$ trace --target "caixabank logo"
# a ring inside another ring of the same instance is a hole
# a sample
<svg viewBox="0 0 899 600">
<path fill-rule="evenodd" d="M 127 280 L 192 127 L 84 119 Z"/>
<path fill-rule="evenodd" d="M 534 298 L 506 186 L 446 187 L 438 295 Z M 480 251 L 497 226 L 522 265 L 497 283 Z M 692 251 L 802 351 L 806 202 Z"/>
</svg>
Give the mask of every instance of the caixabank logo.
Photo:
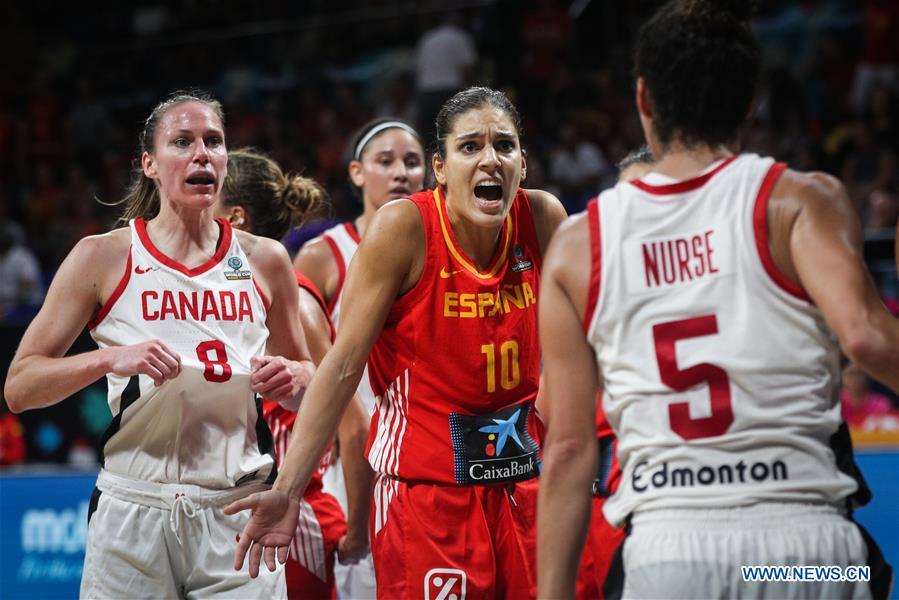
<svg viewBox="0 0 899 600">
<path fill-rule="evenodd" d="M 539 448 L 526 429 L 532 407 L 530 403 L 520 403 L 490 414 L 478 415 L 467 415 L 456 413 L 450 414 L 450 425 L 454 454 L 454 477 L 458 484 L 489 484 L 527 480 L 537 476 L 540 468 Z"/>
</svg>

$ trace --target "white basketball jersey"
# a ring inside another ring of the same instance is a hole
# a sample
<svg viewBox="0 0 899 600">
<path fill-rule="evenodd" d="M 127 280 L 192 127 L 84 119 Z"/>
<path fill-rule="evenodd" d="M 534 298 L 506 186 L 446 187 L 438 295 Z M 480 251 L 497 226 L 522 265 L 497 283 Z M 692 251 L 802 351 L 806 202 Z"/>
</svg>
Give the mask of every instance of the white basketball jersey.
<svg viewBox="0 0 899 600">
<path fill-rule="evenodd" d="M 819 311 L 800 288 L 781 275 L 769 254 L 766 213 L 769 194 L 785 165 L 749 154 L 718 162 L 697 178 L 679 182 L 654 173 L 641 180 L 620 183 L 602 194 L 588 211 L 593 256 L 586 326 L 588 338 L 596 354 L 604 388 L 603 408 L 618 437 L 618 456 L 624 476 L 617 491 L 604 505 L 609 522 L 618 525 L 632 512 L 651 508 L 735 506 L 763 500 L 819 502 L 840 502 L 857 489 L 856 481 L 838 470 L 831 444 L 840 426 L 838 344 Z"/>
<path fill-rule="evenodd" d="M 221 235 L 214 257 L 198 267 L 189 268 L 164 255 L 150 240 L 143 218 L 131 222 L 132 243 L 123 279 L 90 326 L 93 338 L 101 348 L 132 345 L 158 338 L 181 357 L 182 372 L 157 388 L 147 375 L 126 377 L 108 374 L 108 401 L 114 418 L 104 438 L 104 468 L 112 473 L 153 482 L 193 484 L 223 490 L 247 479 L 267 479 L 274 472 L 270 433 L 261 416 L 261 404 L 250 389 L 250 357 L 263 355 L 267 338 L 266 307 L 246 257 L 226 220 L 219 220 Z"/>
<path fill-rule="evenodd" d="M 322 237 L 326 242 L 331 250 L 339 270 L 338 286 L 330 307 L 330 316 L 335 328 L 339 331 L 340 312 L 346 273 L 360 242 L 359 236 L 352 222 L 346 222 L 330 228 L 322 233 Z M 370 415 L 374 412 L 375 400 L 368 374 L 368 369 L 366 364 L 357 392 Z"/>
</svg>

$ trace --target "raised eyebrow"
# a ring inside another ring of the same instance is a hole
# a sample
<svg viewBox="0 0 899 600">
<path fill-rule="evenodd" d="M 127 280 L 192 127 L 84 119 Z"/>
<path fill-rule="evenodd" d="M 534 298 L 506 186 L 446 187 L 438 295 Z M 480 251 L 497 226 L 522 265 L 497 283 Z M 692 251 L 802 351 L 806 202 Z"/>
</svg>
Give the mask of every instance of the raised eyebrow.
<svg viewBox="0 0 899 600">
<path fill-rule="evenodd" d="M 476 138 L 483 137 L 484 133 L 481 131 L 473 131 L 456 136 L 456 140 L 459 141 L 463 140 Z"/>
<path fill-rule="evenodd" d="M 458 135 L 456 138 L 457 141 L 483 137 L 487 134 L 481 131 L 474 131 Z M 515 132 L 503 130 L 498 130 L 495 135 L 497 138 L 508 139 L 514 139 L 516 136 Z"/>
</svg>

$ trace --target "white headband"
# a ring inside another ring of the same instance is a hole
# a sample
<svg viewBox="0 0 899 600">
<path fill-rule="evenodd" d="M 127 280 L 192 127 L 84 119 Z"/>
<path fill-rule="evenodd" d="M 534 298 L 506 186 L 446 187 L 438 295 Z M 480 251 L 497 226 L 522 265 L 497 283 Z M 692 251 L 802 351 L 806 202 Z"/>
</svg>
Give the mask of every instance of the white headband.
<svg viewBox="0 0 899 600">
<path fill-rule="evenodd" d="M 375 136 L 387 129 L 394 128 L 398 128 L 406 131 L 419 140 L 419 134 L 410 126 L 400 121 L 387 121 L 373 127 L 359 142 L 355 149 L 354 156 L 354 160 L 360 160 L 362 152 L 369 141 Z"/>
</svg>

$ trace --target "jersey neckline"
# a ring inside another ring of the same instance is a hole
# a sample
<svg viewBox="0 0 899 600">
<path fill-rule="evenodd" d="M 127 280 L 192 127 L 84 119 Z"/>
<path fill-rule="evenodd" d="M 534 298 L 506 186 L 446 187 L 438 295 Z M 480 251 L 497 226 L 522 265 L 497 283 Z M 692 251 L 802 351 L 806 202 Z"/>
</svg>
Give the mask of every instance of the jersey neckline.
<svg viewBox="0 0 899 600">
<path fill-rule="evenodd" d="M 497 275 L 507 258 L 513 236 L 513 228 L 510 210 L 503 222 L 501 234 L 502 241 L 493 258 L 485 271 L 480 271 L 469 257 L 465 253 L 458 244 L 449 220 L 444 196 L 441 187 L 437 186 L 433 191 L 433 196 L 437 210 L 438 218 L 444 240 L 449 251 L 458 264 L 471 274 L 480 279 L 491 279 Z"/>
<path fill-rule="evenodd" d="M 656 195 L 666 195 L 679 194 L 695 190 L 705 185 L 709 180 L 735 160 L 738 156 L 734 155 L 725 159 L 715 166 L 695 177 L 671 183 L 658 185 L 647 183 L 643 178 L 630 181 L 631 184 L 648 193 Z"/>
<path fill-rule="evenodd" d="M 212 257 L 198 266 L 191 268 L 169 257 L 154 245 L 147 232 L 147 221 L 143 218 L 138 218 L 134 220 L 135 228 L 142 245 L 154 258 L 164 265 L 189 277 L 193 277 L 207 272 L 223 260 L 231 245 L 232 235 L 232 228 L 226 220 L 219 218 L 215 219 L 220 229 L 216 249 Z"/>
</svg>

